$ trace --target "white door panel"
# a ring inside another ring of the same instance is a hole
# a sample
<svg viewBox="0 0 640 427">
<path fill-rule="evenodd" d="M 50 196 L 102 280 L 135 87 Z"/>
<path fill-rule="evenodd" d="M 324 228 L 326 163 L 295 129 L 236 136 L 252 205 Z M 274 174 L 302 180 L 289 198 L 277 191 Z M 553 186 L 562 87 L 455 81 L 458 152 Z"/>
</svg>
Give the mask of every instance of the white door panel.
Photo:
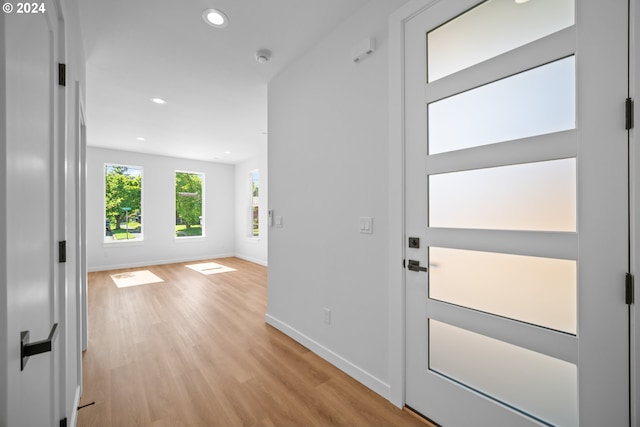
<svg viewBox="0 0 640 427">
<path fill-rule="evenodd" d="M 57 216 L 56 212 L 57 180 L 55 172 L 56 143 L 57 68 L 56 51 L 58 18 L 53 2 L 45 1 L 42 8 L 33 13 L 19 13 L 18 4 L 12 2 L 13 11 L 8 13 L 5 5 L 3 39 L 5 45 L 6 99 L 3 99 L 6 116 L 6 152 L 7 168 L 6 191 L 2 191 L 7 209 L 5 226 L 8 246 L 6 279 L 7 291 L 8 354 L 7 379 L 7 413 L 2 415 L 0 423 L 12 426 L 38 426 L 53 425 L 59 422 L 58 396 L 60 388 L 58 384 L 58 340 L 54 339 L 52 351 L 31 356 L 21 371 L 20 337 L 21 331 L 29 331 L 29 342 L 47 339 L 57 319 L 57 287 L 56 278 L 58 274 L 56 234 Z"/>
<path fill-rule="evenodd" d="M 506 425 L 628 426 L 629 420 L 628 310 L 624 298 L 624 277 L 628 269 L 628 171 L 627 132 L 624 128 L 624 101 L 627 96 L 627 0 L 618 0 L 605 4 L 594 0 L 532 1 L 520 5 L 508 0 L 429 2 L 423 10 L 404 21 L 405 226 L 406 237 L 420 237 L 421 248 L 406 248 L 406 257 L 428 268 L 429 272 L 406 271 L 406 404 L 445 426 Z"/>
</svg>

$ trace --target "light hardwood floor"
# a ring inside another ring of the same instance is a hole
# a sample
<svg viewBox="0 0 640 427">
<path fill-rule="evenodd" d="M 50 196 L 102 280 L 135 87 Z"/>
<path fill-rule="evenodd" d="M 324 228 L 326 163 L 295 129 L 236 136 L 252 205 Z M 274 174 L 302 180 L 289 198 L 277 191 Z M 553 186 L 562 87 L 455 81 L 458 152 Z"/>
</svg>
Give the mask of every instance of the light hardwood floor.
<svg viewBox="0 0 640 427">
<path fill-rule="evenodd" d="M 269 426 L 273 427 L 338 426 L 411 426 L 422 427 L 430 425 L 399 409 L 283 334 L 265 324 L 266 300 L 266 268 L 234 257 L 211 261 L 237 269 L 233 272 L 204 275 L 178 264 L 93 273 L 89 273 L 89 347 L 83 357 L 84 387 L 81 405 L 96 403 L 79 410 L 78 426 Z M 118 288 L 111 279 L 110 275 L 147 269 L 165 281 L 160 283 Z"/>
</svg>

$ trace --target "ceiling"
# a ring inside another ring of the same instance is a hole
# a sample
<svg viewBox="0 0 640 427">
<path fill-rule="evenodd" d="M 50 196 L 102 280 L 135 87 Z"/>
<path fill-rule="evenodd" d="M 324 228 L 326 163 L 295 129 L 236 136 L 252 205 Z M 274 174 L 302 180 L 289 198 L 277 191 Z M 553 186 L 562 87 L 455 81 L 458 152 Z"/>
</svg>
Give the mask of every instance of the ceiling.
<svg viewBox="0 0 640 427">
<path fill-rule="evenodd" d="M 369 0 L 78 0 L 87 65 L 86 88 L 87 141 L 91 146 L 234 164 L 256 155 L 267 142 L 267 83 L 276 74 Z M 202 11 L 209 8 L 216 8 L 230 17 L 227 28 L 215 28 L 203 22 Z M 256 62 L 255 53 L 260 49 L 269 49 L 272 53 L 271 60 L 265 64 Z M 161 97 L 167 101 L 167 105 L 157 105 L 151 102 L 152 97 Z"/>
</svg>

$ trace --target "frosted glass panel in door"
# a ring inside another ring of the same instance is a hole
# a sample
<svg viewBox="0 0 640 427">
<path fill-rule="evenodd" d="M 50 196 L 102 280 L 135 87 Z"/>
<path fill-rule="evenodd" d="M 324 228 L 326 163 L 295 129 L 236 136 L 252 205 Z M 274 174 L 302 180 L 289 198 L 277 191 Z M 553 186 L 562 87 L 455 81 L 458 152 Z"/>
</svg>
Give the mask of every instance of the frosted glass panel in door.
<svg viewBox="0 0 640 427">
<path fill-rule="evenodd" d="M 573 25 L 574 21 L 574 0 L 534 0 L 520 5 L 513 0 L 489 0 L 428 33 L 427 38 L 428 80 L 430 82 L 486 60 Z"/>
<path fill-rule="evenodd" d="M 575 334 L 577 321 L 576 310 L 576 261 L 474 251 L 431 247 L 429 251 L 429 297 L 434 299 L 565 332 Z"/>
<path fill-rule="evenodd" d="M 433 103 L 428 106 L 428 146 L 429 154 L 434 154 L 566 130 L 575 128 L 575 58 L 571 56 Z"/>
<path fill-rule="evenodd" d="M 428 183 L 429 199 L 429 227 L 518 230 L 551 231 L 576 232 L 576 160 L 566 159 L 431 175 Z"/>
<path fill-rule="evenodd" d="M 443 375 L 532 417 L 554 426 L 578 426 L 577 405 L 577 370 L 574 364 L 444 323 L 429 319 L 429 369 Z"/>
</svg>

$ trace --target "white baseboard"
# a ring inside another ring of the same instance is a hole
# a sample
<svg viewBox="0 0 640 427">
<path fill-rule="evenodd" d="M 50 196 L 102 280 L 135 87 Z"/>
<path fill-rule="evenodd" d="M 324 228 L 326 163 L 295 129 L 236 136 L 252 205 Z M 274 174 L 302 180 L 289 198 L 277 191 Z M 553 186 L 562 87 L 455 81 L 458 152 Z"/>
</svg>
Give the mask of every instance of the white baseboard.
<svg viewBox="0 0 640 427">
<path fill-rule="evenodd" d="M 267 267 L 268 267 L 268 262 L 266 261 L 254 258 L 239 254 L 236 254 L 235 257 L 251 262 L 257 264 Z"/>
<path fill-rule="evenodd" d="M 390 400 L 391 395 L 390 390 L 390 385 L 372 375 L 346 359 L 290 326 L 268 314 L 265 317 L 266 323 L 282 332 L 341 370 L 384 398 Z"/>
<path fill-rule="evenodd" d="M 216 255 L 211 255 L 199 257 L 180 258 L 176 259 L 162 260 L 150 260 L 124 264 L 118 264 L 103 266 L 89 266 L 87 270 L 88 272 L 92 272 L 113 270 L 130 268 L 145 267 L 156 265 L 172 264 L 177 263 L 190 262 L 214 259 L 223 258 L 236 257 L 236 254 L 218 254 Z"/>
</svg>

